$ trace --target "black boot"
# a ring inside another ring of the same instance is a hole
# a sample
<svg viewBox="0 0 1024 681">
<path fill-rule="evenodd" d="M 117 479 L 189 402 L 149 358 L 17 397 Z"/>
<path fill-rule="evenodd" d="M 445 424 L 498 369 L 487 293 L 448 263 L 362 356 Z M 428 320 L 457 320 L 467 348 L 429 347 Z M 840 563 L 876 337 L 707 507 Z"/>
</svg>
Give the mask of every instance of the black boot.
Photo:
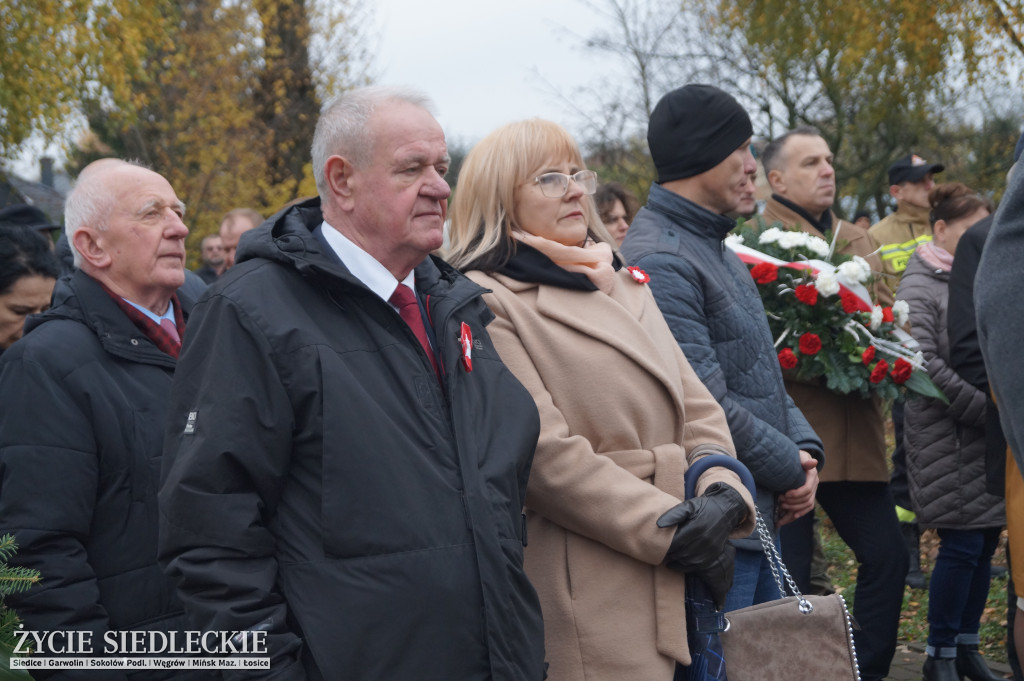
<svg viewBox="0 0 1024 681">
<path fill-rule="evenodd" d="M 909 570 L 905 580 L 906 585 L 913 589 L 928 589 L 927 580 L 920 569 L 920 529 L 917 523 L 907 523 L 901 522 L 900 526 L 903 539 L 909 558 Z"/>
<path fill-rule="evenodd" d="M 922 681 L 960 681 L 960 677 L 957 670 L 957 658 L 943 658 L 928 656 L 923 666 L 923 671 Z"/>
<path fill-rule="evenodd" d="M 957 644 L 956 671 L 961 679 L 965 677 L 973 681 L 1002 681 L 1002 677 L 995 675 L 989 668 L 980 654 L 977 644 Z"/>
</svg>

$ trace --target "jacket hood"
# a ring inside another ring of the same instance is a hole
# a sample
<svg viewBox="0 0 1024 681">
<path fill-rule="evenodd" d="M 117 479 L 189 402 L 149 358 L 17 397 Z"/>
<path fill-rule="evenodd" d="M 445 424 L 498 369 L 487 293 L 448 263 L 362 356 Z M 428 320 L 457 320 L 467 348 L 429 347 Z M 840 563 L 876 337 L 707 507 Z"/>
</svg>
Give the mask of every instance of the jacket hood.
<svg viewBox="0 0 1024 681">
<path fill-rule="evenodd" d="M 54 288 L 51 308 L 41 314 L 28 317 L 25 324 L 26 336 L 49 321 L 66 320 L 75 321 L 89 328 L 108 353 L 133 361 L 164 365 L 173 367 L 176 361 L 153 344 L 121 310 L 97 281 L 79 269 L 59 279 Z M 199 292 L 186 279 L 186 283 L 176 291 L 183 315 L 187 320 Z"/>
<path fill-rule="evenodd" d="M 25 334 L 48 321 L 63 319 L 78 321 L 94 329 L 101 338 L 106 326 L 112 325 L 108 311 L 118 309 L 97 281 L 80 270 L 75 269 L 72 273 L 57 280 L 52 294 L 51 307 L 40 314 L 27 317 L 25 323 Z M 186 276 L 186 283 L 176 291 L 183 313 L 187 316 L 195 302 L 206 288 L 197 286 Z M 110 308 L 105 304 L 110 301 Z"/>
<path fill-rule="evenodd" d="M 351 285 L 365 288 L 361 281 L 351 274 L 329 247 L 314 231 L 323 224 L 320 197 L 313 197 L 283 209 L 271 217 L 259 227 L 243 234 L 236 257 L 236 270 L 244 270 L 238 266 L 248 261 L 265 259 L 296 270 L 305 277 L 328 283 L 336 283 L 340 280 Z M 439 278 L 451 284 L 476 286 L 441 259 L 431 255 L 415 268 L 417 285 L 429 290 Z M 222 280 L 230 278 L 230 272 Z"/>
</svg>

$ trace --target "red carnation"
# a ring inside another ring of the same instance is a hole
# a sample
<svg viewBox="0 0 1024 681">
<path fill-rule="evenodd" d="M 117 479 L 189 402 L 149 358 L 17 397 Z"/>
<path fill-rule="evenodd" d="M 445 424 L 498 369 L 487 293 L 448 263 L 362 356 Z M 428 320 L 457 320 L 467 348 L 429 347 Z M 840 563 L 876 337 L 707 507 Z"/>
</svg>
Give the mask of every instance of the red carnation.
<svg viewBox="0 0 1024 681">
<path fill-rule="evenodd" d="M 803 284 L 796 287 L 794 292 L 797 299 L 809 306 L 812 306 L 816 304 L 818 297 L 818 292 L 815 285 Z"/>
<path fill-rule="evenodd" d="M 791 349 L 787 348 L 778 353 L 778 359 L 780 364 L 783 369 L 791 369 L 795 368 L 798 362 L 798 359 Z"/>
<path fill-rule="evenodd" d="M 894 320 L 894 314 L 891 307 L 882 307 L 882 321 L 885 323 L 892 323 Z"/>
<path fill-rule="evenodd" d="M 850 314 L 857 312 L 860 307 L 860 299 L 854 294 L 846 290 L 841 290 L 840 293 L 841 303 L 845 313 Z"/>
<path fill-rule="evenodd" d="M 880 383 L 885 377 L 888 371 L 889 367 L 888 363 L 884 359 L 880 359 L 876 364 L 872 370 L 869 379 L 871 383 Z"/>
<path fill-rule="evenodd" d="M 800 336 L 798 346 L 800 353 L 807 355 L 816 355 L 821 349 L 822 345 L 819 335 L 812 333 L 805 333 Z"/>
<path fill-rule="evenodd" d="M 895 362 L 891 374 L 893 381 L 897 384 L 904 384 L 910 377 L 913 370 L 913 364 L 902 358 L 898 358 Z"/>
<path fill-rule="evenodd" d="M 862 354 L 861 359 L 862 363 L 866 366 L 870 364 L 874 360 L 876 351 L 874 346 L 868 346 Z"/>
<path fill-rule="evenodd" d="M 757 284 L 767 284 L 777 280 L 778 274 L 778 267 L 770 263 L 764 262 L 758 264 L 751 268 L 750 272 L 752 276 Z"/>
</svg>

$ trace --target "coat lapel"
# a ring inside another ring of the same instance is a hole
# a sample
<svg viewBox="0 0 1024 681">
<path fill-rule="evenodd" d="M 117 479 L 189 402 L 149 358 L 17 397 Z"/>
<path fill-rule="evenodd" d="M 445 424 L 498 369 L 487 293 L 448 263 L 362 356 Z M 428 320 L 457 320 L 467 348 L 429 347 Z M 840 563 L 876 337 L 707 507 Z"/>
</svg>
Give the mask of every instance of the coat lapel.
<svg viewBox="0 0 1024 681">
<path fill-rule="evenodd" d="M 619 273 L 612 296 L 595 292 L 587 294 L 590 298 L 585 305 L 580 303 L 580 292 L 544 285 L 538 286 L 537 309 L 539 313 L 609 346 L 630 359 L 661 382 L 677 404 L 677 408 L 683 413 L 683 400 L 678 372 L 670 375 L 665 367 L 676 367 L 674 358 L 666 357 L 652 338 L 644 319 L 645 315 L 660 314 L 652 296 L 646 286 L 637 284 L 626 273 Z"/>
</svg>

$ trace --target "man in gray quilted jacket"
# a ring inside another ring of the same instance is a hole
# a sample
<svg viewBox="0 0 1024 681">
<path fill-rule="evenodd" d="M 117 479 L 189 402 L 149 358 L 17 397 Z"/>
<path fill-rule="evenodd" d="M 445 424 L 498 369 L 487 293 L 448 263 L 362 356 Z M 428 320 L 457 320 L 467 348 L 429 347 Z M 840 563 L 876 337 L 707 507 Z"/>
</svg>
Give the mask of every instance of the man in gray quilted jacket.
<svg viewBox="0 0 1024 681">
<path fill-rule="evenodd" d="M 646 271 L 658 304 L 688 361 L 725 410 L 739 459 L 750 469 L 757 484 L 757 505 L 770 530 L 813 511 L 818 469 L 823 461 L 823 444 L 785 390 L 781 370 L 762 303 L 747 267 L 722 242 L 735 223 L 726 216 L 739 208 L 756 164 L 750 150 L 752 126 L 748 115 L 734 98 L 714 86 L 691 84 L 668 93 L 657 104 L 649 122 L 648 144 L 659 175 L 645 206 L 636 216 L 621 250 L 628 261 Z M 734 542 L 737 551 L 733 586 L 726 599 L 726 611 L 778 598 L 779 592 L 756 534 Z"/>
</svg>

